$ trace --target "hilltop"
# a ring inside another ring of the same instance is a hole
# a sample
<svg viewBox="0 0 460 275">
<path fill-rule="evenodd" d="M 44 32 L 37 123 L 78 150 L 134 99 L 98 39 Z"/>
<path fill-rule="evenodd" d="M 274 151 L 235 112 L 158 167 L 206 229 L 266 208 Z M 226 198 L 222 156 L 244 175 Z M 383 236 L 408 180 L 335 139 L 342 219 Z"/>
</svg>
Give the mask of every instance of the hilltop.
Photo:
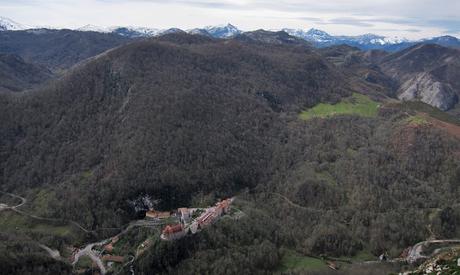
<svg viewBox="0 0 460 275">
<path fill-rule="evenodd" d="M 185 32 L 191 34 L 196 34 L 221 39 L 229 39 L 245 33 L 250 33 L 259 31 L 284 32 L 298 39 L 305 41 L 319 48 L 334 46 L 345 44 L 351 46 L 360 48 L 362 50 L 383 50 L 391 52 L 399 51 L 413 46 L 417 44 L 435 44 L 447 47 L 460 48 L 460 40 L 456 37 L 447 35 L 416 40 L 410 40 L 403 37 L 393 36 L 389 37 L 371 33 L 353 36 L 348 35 L 332 35 L 322 30 L 313 28 L 307 29 L 302 29 L 282 28 L 278 30 L 248 30 L 244 31 L 229 23 L 220 25 L 210 26 L 185 30 L 174 27 L 163 29 L 153 27 L 137 26 L 117 26 L 105 27 L 88 24 L 84 26 L 74 29 L 76 31 L 109 34 L 115 34 L 129 39 L 148 38 L 155 37 L 171 33 Z M 32 27 L 19 24 L 10 19 L 4 17 L 0 17 L 0 31 L 15 31 L 26 30 L 41 29 L 44 27 Z M 47 29 L 54 29 L 50 27 Z"/>
<path fill-rule="evenodd" d="M 405 103 L 398 100 L 397 88 L 406 75 L 426 70 L 434 75 L 455 76 L 455 70 L 440 71 L 438 67 L 453 66 L 457 50 L 423 44 L 395 54 L 376 51 L 364 52 L 355 47 L 339 46 L 317 50 L 311 44 L 282 32 L 255 31 L 224 39 L 173 31 L 159 37 L 134 40 L 107 33 L 41 30 L 46 34 L 35 46 L 18 42 L 31 36 L 33 32 L 2 32 L 10 51 L 22 55 L 23 60 L 41 61 L 60 72 L 52 81 L 35 87 L 33 93 L 0 93 L 0 165 L 2 189 L 22 197 L 29 202 L 16 209 L 30 215 L 21 215 L 5 206 L 20 204 L 13 198 L 2 195 L 0 220 L 4 268 L 12 272 L 32 273 L 38 271 L 69 273 L 71 267 L 60 261 L 51 261 L 37 243 L 67 254 L 77 246 L 82 251 L 89 243 L 112 236 L 140 217 L 138 203 L 149 195 L 159 211 L 187 207 L 202 207 L 224 198 L 238 196 L 234 206 L 246 214 L 236 222 L 224 219 L 197 234 L 172 242 L 155 242 L 161 236 L 157 228 L 147 226 L 127 236 L 115 247 L 132 256 L 149 235 L 153 244 L 126 266 L 140 273 L 246 274 L 288 272 L 306 273 L 325 266 L 322 261 L 343 261 L 344 272 L 355 274 L 363 270 L 362 259 L 373 260 L 384 253 L 395 259 L 408 247 L 431 237 L 447 238 L 459 236 L 460 141 L 450 132 L 459 121 L 456 117 L 421 102 Z M 419 57 L 427 50 L 435 57 L 444 57 L 430 62 Z M 54 47 L 44 51 L 45 37 L 55 37 Z M 391 271 L 399 271 L 400 266 L 390 266 Z M 68 40 L 77 44 L 68 47 Z"/>
</svg>

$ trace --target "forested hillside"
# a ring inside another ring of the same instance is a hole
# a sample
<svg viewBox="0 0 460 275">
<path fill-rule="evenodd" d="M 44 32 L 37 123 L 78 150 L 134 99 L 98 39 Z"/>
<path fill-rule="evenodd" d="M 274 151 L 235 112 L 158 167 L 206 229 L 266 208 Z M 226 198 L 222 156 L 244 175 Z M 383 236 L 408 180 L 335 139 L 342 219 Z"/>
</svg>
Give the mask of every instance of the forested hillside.
<svg viewBox="0 0 460 275">
<path fill-rule="evenodd" d="M 20 56 L 9 54 L 0 54 L 0 92 L 16 92 L 35 87 L 47 81 L 52 78 L 52 73 L 47 69 L 45 67 L 25 62 Z"/>
<path fill-rule="evenodd" d="M 15 31 L 4 31 L 0 32 L 0 53 L 16 54 L 20 56 L 27 62 L 42 65 L 54 71 L 59 71 L 66 69 L 83 60 L 92 57 L 109 49 L 121 45 L 130 41 L 130 39 L 114 34 L 110 34 L 91 32 L 84 32 L 68 30 L 32 29 L 33 30 Z"/>
<path fill-rule="evenodd" d="M 33 239 L 60 249 L 108 236 L 100 228 L 118 228 L 137 218 L 130 202 L 146 194 L 159 201 L 157 207 L 162 210 L 211 202 L 224 197 L 237 196 L 237 205 L 246 215 L 235 222 L 228 219 L 200 233 L 175 242 L 162 242 L 150 249 L 132 265 L 142 274 L 227 274 L 306 273 L 289 269 L 287 257 L 293 253 L 304 255 L 353 258 L 363 254 L 372 259 L 385 252 L 395 258 L 407 247 L 432 235 L 448 238 L 460 235 L 460 205 L 456 204 L 460 193 L 460 143 L 456 135 L 457 119 L 445 113 L 439 113 L 422 103 L 418 105 L 404 104 L 396 99 L 391 80 L 374 64 L 385 57 L 371 56 L 352 48 L 333 48 L 319 51 L 304 43 L 298 43 L 279 33 L 257 33 L 224 41 L 186 34 L 170 34 L 158 38 L 134 42 L 105 52 L 70 69 L 60 78 L 32 93 L 0 93 L 0 185 L 3 191 L 20 194 L 30 201 L 26 209 L 42 216 L 74 221 L 98 233 L 78 235 L 36 231 L 32 236 L 25 230 L 15 231 L 17 223 L 33 226 L 16 218 L 12 212 L 5 220 L 1 237 L 11 243 Z M 25 257 L 43 272 L 66 271 L 66 266 L 50 265 L 44 260 L 18 250 L 1 259 L 10 270 L 19 271 L 20 265 L 7 257 Z M 49 61 L 55 68 L 78 61 L 80 56 L 69 61 L 53 59 Z M 362 268 L 353 266 L 342 271 L 358 275 Z"/>
<path fill-rule="evenodd" d="M 274 143 L 278 142 L 284 127 L 279 114 L 282 110 L 298 110 L 304 106 L 311 106 L 320 101 L 336 100 L 350 92 L 345 85 L 338 85 L 341 76 L 334 68 L 309 49 L 280 47 L 267 48 L 263 45 L 250 47 L 240 43 L 213 42 L 197 45 L 177 44 L 152 40 L 133 44 L 107 53 L 84 65 L 75 68 L 58 82 L 35 94 L 5 97 L 6 107 L 2 109 L 9 123 L 2 125 L 2 151 L 6 157 L 1 159 L 4 173 L 2 186 L 9 188 L 40 188 L 44 185 L 62 188 L 56 194 L 56 202 L 67 204 L 65 211 L 55 210 L 63 215 L 84 217 L 90 226 L 105 223 L 117 223 L 118 219 L 107 219 L 107 215 L 116 215 L 112 208 L 91 207 L 92 204 L 106 202 L 122 209 L 124 200 L 143 192 L 165 194 L 164 205 L 187 202 L 194 193 L 213 191 L 227 193 L 235 192 L 244 187 L 253 187 L 267 174 Z M 98 196 L 100 187 L 112 194 L 96 200 L 85 195 Z M 82 174 L 92 175 L 78 185 Z M 101 213 L 90 214 L 96 208 L 101 209 Z"/>
</svg>

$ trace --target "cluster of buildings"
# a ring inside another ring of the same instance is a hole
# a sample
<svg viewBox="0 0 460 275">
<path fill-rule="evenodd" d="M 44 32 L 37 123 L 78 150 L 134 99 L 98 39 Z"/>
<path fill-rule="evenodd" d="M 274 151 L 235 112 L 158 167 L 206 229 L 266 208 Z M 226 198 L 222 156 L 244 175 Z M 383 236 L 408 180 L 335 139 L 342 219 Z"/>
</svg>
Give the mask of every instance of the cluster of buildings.
<svg viewBox="0 0 460 275">
<path fill-rule="evenodd" d="M 151 209 L 145 213 L 147 214 L 145 215 L 146 219 L 162 219 L 171 217 L 171 212 L 169 211 L 163 212 L 157 211 L 153 209 Z"/>
<path fill-rule="evenodd" d="M 81 250 L 76 247 L 68 247 L 71 252 L 71 256 L 69 257 L 69 261 L 75 265 L 82 256 L 88 256 L 91 258 L 91 262 L 90 266 L 83 265 L 74 272 L 80 274 L 87 274 L 87 268 L 91 267 L 94 270 L 98 269 L 102 272 L 94 274 L 105 274 L 105 266 L 110 268 L 116 263 L 121 264 L 125 262 L 124 256 L 114 255 L 114 248 L 115 244 L 120 240 L 118 235 L 111 238 L 105 245 L 101 246 L 97 245 L 93 248 L 91 246 L 90 250 L 83 254 L 79 255 Z"/>
<path fill-rule="evenodd" d="M 103 247 L 104 251 L 109 252 L 107 253 L 112 253 L 113 251 L 113 246 L 119 241 L 119 237 L 118 236 L 114 236 L 116 237 L 111 238 L 110 242 Z"/>
<path fill-rule="evenodd" d="M 214 207 L 207 208 L 203 211 L 199 209 L 179 208 L 177 214 L 180 219 L 180 223 L 172 225 L 167 225 L 163 230 L 161 237 L 164 240 L 175 240 L 183 237 L 188 234 L 194 234 L 203 228 L 207 227 L 214 222 L 223 215 L 228 213 L 230 206 L 233 201 L 233 198 L 229 198 L 221 201 L 217 203 Z M 200 214 L 197 218 L 193 219 L 196 213 Z"/>
<path fill-rule="evenodd" d="M 111 238 L 110 242 L 103 247 L 103 253 L 106 253 L 102 256 L 102 260 L 108 264 L 110 267 L 111 263 L 123 263 L 125 259 L 124 258 L 123 256 L 111 255 L 113 254 L 114 246 L 119 240 L 119 238 L 120 237 L 116 236 L 112 238 Z"/>
</svg>

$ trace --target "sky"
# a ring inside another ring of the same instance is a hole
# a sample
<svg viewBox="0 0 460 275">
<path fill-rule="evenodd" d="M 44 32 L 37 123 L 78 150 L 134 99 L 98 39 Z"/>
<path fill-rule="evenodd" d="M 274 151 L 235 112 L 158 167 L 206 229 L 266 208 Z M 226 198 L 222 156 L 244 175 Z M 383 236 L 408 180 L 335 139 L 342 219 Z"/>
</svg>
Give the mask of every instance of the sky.
<svg viewBox="0 0 460 275">
<path fill-rule="evenodd" d="M 63 28 L 76 28 L 89 24 L 103 27 L 116 26 L 137 26 L 157 28 L 165 28 L 176 27 L 184 29 L 230 23 L 243 30 L 294 28 L 306 29 L 317 28 L 334 35 L 356 35 L 370 33 L 416 39 L 444 35 L 452 35 L 460 37 L 460 0 L 272 0 L 223 0 L 219 1 L 199 0 L 36 0 L 0 0 L 0 16 L 9 18 L 19 23 L 30 26 L 49 26 Z"/>
</svg>

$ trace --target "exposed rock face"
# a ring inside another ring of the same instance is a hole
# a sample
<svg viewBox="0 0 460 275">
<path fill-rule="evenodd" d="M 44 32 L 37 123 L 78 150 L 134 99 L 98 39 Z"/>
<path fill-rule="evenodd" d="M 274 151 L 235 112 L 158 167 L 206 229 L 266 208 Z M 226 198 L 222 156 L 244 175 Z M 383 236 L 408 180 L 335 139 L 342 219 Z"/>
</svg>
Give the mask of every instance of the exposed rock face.
<svg viewBox="0 0 460 275">
<path fill-rule="evenodd" d="M 457 104 L 458 100 L 458 96 L 449 84 L 442 83 L 434 79 L 430 74 L 426 73 L 421 73 L 408 80 L 404 82 L 401 86 L 399 90 L 399 94 L 398 98 L 402 100 L 419 100 L 432 106 L 440 109 L 444 111 L 449 110 Z"/>
<path fill-rule="evenodd" d="M 386 56 L 379 65 L 384 73 L 400 85 L 397 90 L 398 98 L 402 100 L 418 100 L 445 111 L 452 109 L 458 102 L 458 97 L 460 93 L 460 51 L 436 45 L 417 45 L 413 47 L 397 53 Z"/>
</svg>

